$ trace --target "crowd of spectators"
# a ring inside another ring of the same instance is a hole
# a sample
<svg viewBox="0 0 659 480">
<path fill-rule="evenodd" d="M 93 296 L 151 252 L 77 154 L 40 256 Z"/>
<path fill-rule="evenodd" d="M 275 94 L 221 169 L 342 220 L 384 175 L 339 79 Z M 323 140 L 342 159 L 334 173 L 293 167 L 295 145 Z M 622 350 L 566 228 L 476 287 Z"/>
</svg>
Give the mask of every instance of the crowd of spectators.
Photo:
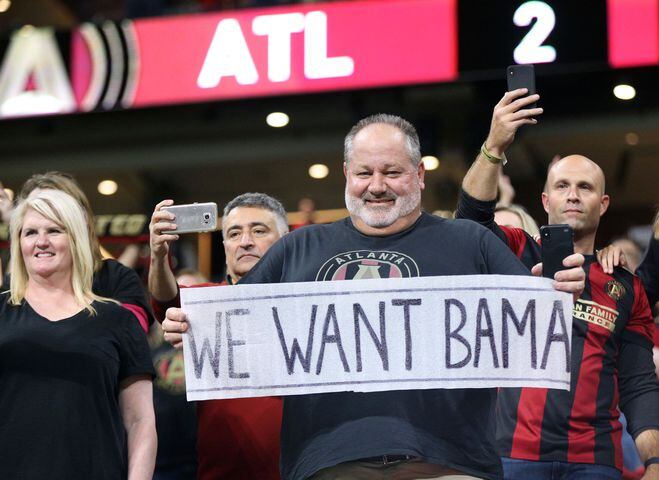
<svg viewBox="0 0 659 480">
<path fill-rule="evenodd" d="M 5 271 L 0 320 L 11 338 L 0 341 L 0 404 L 7 413 L 0 422 L 0 472 L 4 478 L 44 478 L 55 469 L 57 478 L 75 478 L 83 470 L 89 478 L 152 478 L 157 480 L 279 478 L 280 425 L 292 430 L 291 409 L 283 411 L 281 398 L 205 401 L 195 405 L 186 402 L 181 336 L 187 325 L 180 309 L 180 287 L 207 284 L 208 279 L 182 265 L 174 271 L 169 260 L 170 247 L 179 237 L 170 233 L 176 218 L 161 207 L 174 203 L 167 199 L 155 206 L 150 225 L 150 266 L 148 286 L 152 305 L 147 304 L 146 289 L 133 270 L 104 255 L 93 227 L 91 206 L 71 175 L 50 172 L 29 178 L 15 203 L 0 190 L 0 211 L 4 221 L 11 221 L 12 253 L 9 272 Z M 410 124 L 394 116 L 373 116 L 356 125 L 346 139 L 347 206 L 352 218 L 327 226 L 314 225 L 315 206 L 310 198 L 299 202 L 305 217 L 285 248 L 280 240 L 289 230 L 283 205 L 266 194 L 240 194 L 225 207 L 222 225 L 227 274 L 221 285 L 232 285 L 246 278 L 248 282 L 277 281 L 267 269 L 278 258 L 301 262 L 283 251 L 295 241 L 317 242 L 314 251 L 323 252 L 332 241 L 378 241 L 384 247 L 398 232 L 410 230 L 423 246 L 419 224 L 438 234 L 474 239 L 475 223 L 440 219 L 421 211 L 420 194 L 423 187 L 423 166 L 409 150 L 419 140 Z M 577 295 L 601 287 L 593 277 L 629 285 L 635 301 L 620 313 L 635 329 L 611 340 L 622 353 L 612 359 L 611 384 L 622 374 L 620 400 L 641 453 L 636 452 L 632 438 L 610 446 L 612 452 L 624 445 L 624 467 L 603 447 L 591 457 L 601 459 L 602 475 L 622 470 L 626 478 L 641 478 L 644 460 L 653 469 L 657 454 L 641 440 L 656 430 L 656 407 L 644 403 L 658 393 L 656 378 L 639 378 L 636 370 L 647 366 L 639 360 L 654 334 L 656 363 L 659 268 L 659 214 L 655 218 L 646 253 L 630 238 L 620 237 L 604 250 L 594 252 L 595 232 L 610 199 L 604 192 L 604 174 L 591 159 L 575 155 L 552 161 L 542 198 L 551 223 L 569 222 L 570 215 L 555 207 L 562 188 L 574 188 L 566 178 L 584 173 L 601 211 L 587 211 L 595 225 L 575 223 L 575 259 L 566 260 L 568 276 L 555 279 Z M 456 216 L 478 221 L 497 235 L 483 239 L 493 244 L 472 246 L 492 256 L 487 266 L 493 272 L 519 273 L 506 244 L 531 271 L 538 259 L 538 225 L 522 206 L 514 204 L 515 191 L 499 164 L 522 118 L 529 122 L 542 111 L 520 118 L 510 105 L 522 106 L 509 93 L 495 109 L 492 131 L 465 180 Z M 299 432 L 285 431 L 282 442 L 282 467 L 286 478 L 329 478 L 383 463 L 438 474 L 468 474 L 496 478 L 496 468 L 456 464 L 449 446 L 441 454 L 448 462 L 440 467 L 424 460 L 435 455 L 434 446 L 420 442 L 420 456 L 399 455 L 389 463 L 390 450 L 357 462 L 322 465 L 314 459 L 300 460 Z M 568 443 L 534 459 L 507 444 L 517 442 L 518 428 L 507 439 L 505 405 L 513 405 L 512 426 L 534 408 L 521 402 L 539 398 L 538 388 L 533 394 L 510 389 L 499 393 L 500 433 L 506 474 L 527 467 L 528 460 L 557 460 Z M 306 428 L 340 429 L 330 418 L 321 421 L 313 409 L 322 404 L 343 419 L 339 401 L 349 402 L 352 416 L 368 411 L 370 394 L 345 393 L 326 404 L 326 398 L 284 400 L 309 417 Z M 378 404 L 398 408 L 416 395 L 424 409 L 453 402 L 450 392 L 443 398 L 421 394 L 378 394 Z M 543 424 L 562 415 L 562 401 L 574 408 L 576 382 L 572 392 L 544 392 L 557 411 L 545 410 Z M 405 153 L 393 162 L 401 171 L 392 175 L 388 164 L 379 181 L 380 167 L 369 155 L 383 144 L 388 155 L 400 147 Z M 398 197 L 407 202 L 386 225 L 381 211 L 367 202 L 396 202 Z M 335 451 L 327 452 L 328 440 L 319 433 L 309 438 L 329 458 L 347 449 L 335 444 Z M 36 422 L 43 438 L 39 455 L 24 455 L 34 447 Z M 365 439 L 380 428 L 372 423 L 353 428 Z M 457 410 L 481 401 L 486 411 L 490 403 L 482 396 L 454 405 Z M 618 414 L 616 408 L 600 415 L 616 429 Z M 87 411 L 83 423 L 73 428 L 66 418 Z M 577 192 L 565 202 L 585 211 Z M 279 2 L 203 2 L 198 4 L 270 4 Z M 341 427 L 359 424 L 360 418 L 346 416 Z M 268 267 L 258 261 L 275 245 Z M 404 413 L 421 418 L 432 412 L 418 409 Z M 89 465 L 86 448 L 93 444 L 95 461 Z M 48 439 L 55 434 L 63 438 L 54 449 Z M 454 245 L 456 262 L 466 247 Z M 406 441 L 392 434 L 391 446 Z M 647 301 L 639 279 L 631 274 L 637 271 L 647 291 Z M 431 420 L 436 428 L 451 420 Z M 398 426 L 402 432 L 413 432 L 412 426 Z M 579 386 L 594 379 L 579 377 Z M 647 321 L 653 309 L 654 327 Z M 156 456 L 155 431 L 160 437 Z M 94 348 L 111 353 L 99 356 Z M 53 419 L 53 405 L 60 409 Z"/>
</svg>

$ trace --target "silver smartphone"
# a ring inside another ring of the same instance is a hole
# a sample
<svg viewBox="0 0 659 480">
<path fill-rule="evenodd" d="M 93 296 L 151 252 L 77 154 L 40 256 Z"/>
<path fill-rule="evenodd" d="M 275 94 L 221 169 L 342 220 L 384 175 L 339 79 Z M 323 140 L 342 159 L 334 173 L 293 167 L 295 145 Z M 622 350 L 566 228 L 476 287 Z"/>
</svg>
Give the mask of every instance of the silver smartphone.
<svg viewBox="0 0 659 480">
<path fill-rule="evenodd" d="M 207 202 L 205 203 L 197 203 L 164 207 L 162 209 L 173 213 L 176 217 L 174 222 L 177 226 L 176 230 L 167 231 L 167 233 L 177 234 L 214 231 L 217 230 L 218 212 L 217 204 L 213 202 Z"/>
</svg>

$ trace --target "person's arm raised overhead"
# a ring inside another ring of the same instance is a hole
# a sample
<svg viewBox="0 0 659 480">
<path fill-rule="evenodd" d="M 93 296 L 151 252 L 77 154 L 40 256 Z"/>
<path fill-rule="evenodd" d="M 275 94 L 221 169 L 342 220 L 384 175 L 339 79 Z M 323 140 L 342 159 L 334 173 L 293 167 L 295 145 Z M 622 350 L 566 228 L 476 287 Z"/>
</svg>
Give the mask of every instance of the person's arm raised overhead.
<svg viewBox="0 0 659 480">
<path fill-rule="evenodd" d="M 162 209 L 162 207 L 173 205 L 173 200 L 166 199 L 156 205 L 149 225 L 151 256 L 148 280 L 149 292 L 156 301 L 162 302 L 166 302 L 175 298 L 178 292 L 178 288 L 174 274 L 171 269 L 168 258 L 170 243 L 179 239 L 178 235 L 166 233 L 176 228 L 175 219 L 175 215 Z"/>
<path fill-rule="evenodd" d="M 526 89 L 518 89 L 505 94 L 494 108 L 489 134 L 484 142 L 478 155 L 463 180 L 462 187 L 467 194 L 476 199 L 486 201 L 496 199 L 501 164 L 505 162 L 505 152 L 512 143 L 518 129 L 523 125 L 532 125 L 537 123 L 536 117 L 543 113 L 543 108 L 524 108 L 537 101 L 541 98 L 536 94 L 525 97 Z"/>
</svg>

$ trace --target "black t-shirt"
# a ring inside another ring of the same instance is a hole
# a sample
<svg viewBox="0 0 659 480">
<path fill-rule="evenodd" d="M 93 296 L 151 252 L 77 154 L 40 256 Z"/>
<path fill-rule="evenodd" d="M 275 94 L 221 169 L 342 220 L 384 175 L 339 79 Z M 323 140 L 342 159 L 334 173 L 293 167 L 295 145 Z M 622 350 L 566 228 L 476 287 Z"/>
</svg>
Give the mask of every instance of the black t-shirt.
<svg viewBox="0 0 659 480">
<path fill-rule="evenodd" d="M 125 307 L 131 311 L 138 319 L 145 330 L 153 323 L 154 317 L 147 300 L 144 288 L 139 277 L 135 271 L 123 265 L 115 259 L 106 259 L 102 263 L 102 267 L 94 275 L 92 290 L 97 295 L 119 301 Z"/>
<path fill-rule="evenodd" d="M 121 381 L 135 375 L 154 375 L 146 337 L 129 311 L 115 304 L 94 302 L 97 316 L 90 316 L 85 309 L 69 318 L 53 322 L 36 313 L 25 300 L 19 307 L 7 304 L 8 294 L 0 296 L 0 479 L 72 479 L 117 480 L 127 477 L 127 443 L 118 402 Z"/>
<path fill-rule="evenodd" d="M 281 449 L 281 470 L 283 479 L 305 479 L 321 469 L 347 461 L 387 454 L 408 454 L 471 474 L 492 479 L 501 477 L 501 467 L 495 448 L 494 408 L 496 397 L 496 389 L 438 389 L 360 393 L 349 392 L 285 397 Z M 405 231 L 385 237 L 367 236 L 356 230 L 349 218 L 329 225 L 315 225 L 296 230 L 276 243 L 240 283 L 261 283 L 338 280 L 368 278 L 480 274 L 509 274 L 528 275 L 528 271 L 490 231 L 473 222 L 446 220 L 423 213 L 417 222 Z"/>
<path fill-rule="evenodd" d="M 647 294 L 650 305 L 652 308 L 659 300 L 659 237 L 655 235 L 651 240 L 644 257 L 636 272 L 642 281 Z"/>
</svg>

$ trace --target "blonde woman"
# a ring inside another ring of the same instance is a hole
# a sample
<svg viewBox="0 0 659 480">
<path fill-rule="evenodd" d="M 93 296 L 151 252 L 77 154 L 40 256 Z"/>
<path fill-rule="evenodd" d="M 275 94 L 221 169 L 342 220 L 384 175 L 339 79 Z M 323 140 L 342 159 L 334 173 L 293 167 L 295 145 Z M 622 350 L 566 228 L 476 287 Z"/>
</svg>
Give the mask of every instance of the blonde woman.
<svg viewBox="0 0 659 480">
<path fill-rule="evenodd" d="M 154 319 L 139 278 L 133 269 L 128 268 L 110 256 L 100 245 L 95 231 L 94 214 L 88 199 L 74 178 L 67 173 L 53 171 L 44 173 L 36 173 L 26 180 L 18 196 L 19 201 L 24 200 L 33 192 L 39 190 L 60 190 L 72 196 L 84 209 L 87 220 L 88 236 L 94 260 L 94 282 L 92 286 L 92 291 L 98 295 L 116 300 L 133 314 L 146 333 Z M 13 209 L 13 204 L 0 184 L 0 216 L 4 222 L 9 223 Z M 0 261 L 0 287 L 9 288 L 8 278 L 2 276 L 2 264 Z"/>
<path fill-rule="evenodd" d="M 82 207 L 86 214 L 88 234 L 94 263 L 94 279 L 92 287 L 93 292 L 101 296 L 111 298 L 120 302 L 122 306 L 130 311 L 143 328 L 146 333 L 154 319 L 144 293 L 144 289 L 138 276 L 132 269 L 126 267 L 116 260 L 109 258 L 105 258 L 95 232 L 94 215 L 89 202 L 86 196 L 74 178 L 67 173 L 54 171 L 44 173 L 34 174 L 24 184 L 18 196 L 18 201 L 23 200 L 36 191 L 51 189 L 62 191 L 72 196 Z M 0 213 L 4 204 L 0 201 Z"/>
<path fill-rule="evenodd" d="M 113 301 L 92 293 L 94 262 L 85 215 L 79 204 L 68 194 L 55 190 L 40 190 L 18 204 L 11 218 L 11 288 L 0 296 L 0 454 L 0 478 L 43 479 L 117 479 L 150 480 L 153 470 L 157 443 L 152 398 L 152 365 L 145 337 L 131 313 Z"/>
</svg>

